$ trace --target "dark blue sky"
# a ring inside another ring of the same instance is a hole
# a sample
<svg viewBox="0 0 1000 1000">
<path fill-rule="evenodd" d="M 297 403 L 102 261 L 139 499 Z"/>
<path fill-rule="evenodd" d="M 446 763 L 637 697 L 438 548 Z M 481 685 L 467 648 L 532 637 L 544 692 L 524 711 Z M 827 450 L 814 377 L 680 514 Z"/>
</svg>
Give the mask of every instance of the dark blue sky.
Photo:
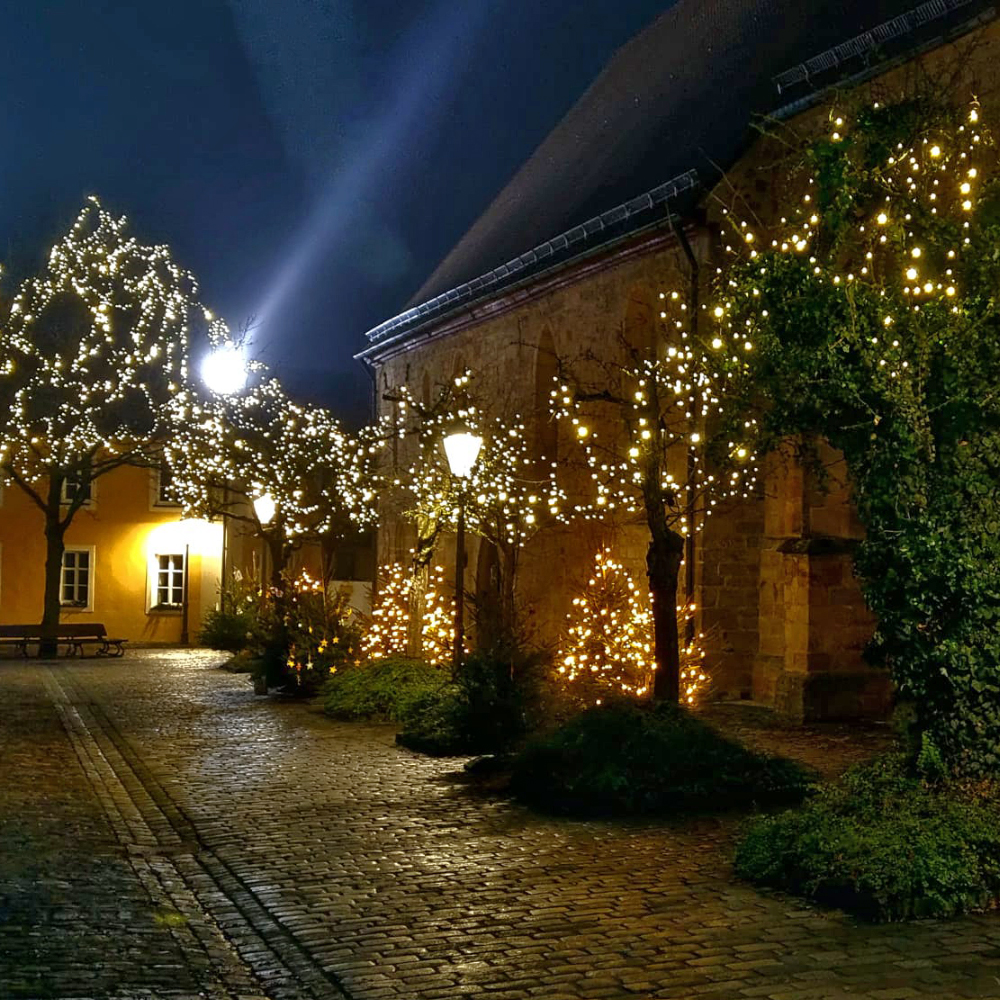
<svg viewBox="0 0 1000 1000">
<path fill-rule="evenodd" d="M 0 257 L 9 269 L 0 294 L 11 295 L 16 277 L 35 267 L 90 193 L 98 193 L 108 207 L 127 213 L 141 238 L 171 243 L 178 259 L 198 275 L 205 301 L 236 326 L 256 314 L 255 349 L 302 393 L 356 410 L 365 394 L 364 377 L 351 358 L 365 330 L 397 312 L 590 82 L 615 50 L 669 5 L 669 0 L 176 0 L 0 0 Z"/>
</svg>

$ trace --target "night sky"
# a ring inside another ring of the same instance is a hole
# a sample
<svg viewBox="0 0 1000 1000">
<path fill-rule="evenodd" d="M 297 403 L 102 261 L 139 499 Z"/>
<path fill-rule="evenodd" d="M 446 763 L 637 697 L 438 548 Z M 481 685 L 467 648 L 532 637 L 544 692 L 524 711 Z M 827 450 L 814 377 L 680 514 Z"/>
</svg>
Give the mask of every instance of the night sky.
<svg viewBox="0 0 1000 1000">
<path fill-rule="evenodd" d="M 98 193 L 107 207 L 130 215 L 134 232 L 147 241 L 166 242 L 199 279 L 204 301 L 237 327 L 255 315 L 252 351 L 276 369 L 293 391 L 355 415 L 365 407 L 365 377 L 351 357 L 367 329 L 397 313 L 620 46 L 670 4 L 667 0 L 283 0 L 0 0 L 0 256 L 7 270 L 0 295 L 10 297 L 18 277 L 38 266 L 51 242 L 68 227 L 87 194 Z"/>
</svg>

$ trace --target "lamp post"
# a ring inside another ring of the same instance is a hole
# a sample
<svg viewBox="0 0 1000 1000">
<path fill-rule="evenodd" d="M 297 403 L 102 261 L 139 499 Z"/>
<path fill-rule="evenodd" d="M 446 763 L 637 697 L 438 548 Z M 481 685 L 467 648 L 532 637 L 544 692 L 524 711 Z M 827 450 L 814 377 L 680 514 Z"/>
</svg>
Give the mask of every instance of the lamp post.
<svg viewBox="0 0 1000 1000">
<path fill-rule="evenodd" d="M 252 502 L 255 515 L 262 529 L 261 558 L 261 583 L 263 588 L 265 573 L 265 563 L 267 548 L 267 538 L 266 534 L 267 526 L 274 518 L 277 508 L 276 503 L 270 493 L 264 492 L 254 498 Z"/>
<path fill-rule="evenodd" d="M 460 481 L 459 490 L 456 544 L 455 597 L 455 626 L 453 662 L 453 674 L 457 676 L 462 661 L 464 638 L 463 607 L 464 603 L 465 523 L 465 495 L 466 481 L 470 475 L 477 459 L 482 445 L 482 439 L 467 429 L 459 429 L 447 434 L 443 443 L 451 474 Z"/>
<path fill-rule="evenodd" d="M 211 392 L 217 395 L 234 395 L 246 388 L 248 373 L 242 350 L 235 344 L 227 342 L 216 347 L 203 360 L 201 366 L 202 379 Z M 226 587 L 228 544 L 227 508 L 228 504 L 228 483 L 223 488 L 222 529 L 222 549 L 220 561 L 220 603 L 222 612 L 226 612 Z"/>
</svg>

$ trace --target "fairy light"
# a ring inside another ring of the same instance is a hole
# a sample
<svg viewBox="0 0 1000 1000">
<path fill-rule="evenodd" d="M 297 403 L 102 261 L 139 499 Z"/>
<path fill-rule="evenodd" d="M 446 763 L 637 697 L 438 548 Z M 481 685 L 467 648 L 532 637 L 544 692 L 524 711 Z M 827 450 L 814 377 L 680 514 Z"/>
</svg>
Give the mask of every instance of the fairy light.
<svg viewBox="0 0 1000 1000">
<path fill-rule="evenodd" d="M 128 233 L 127 219 L 104 210 L 97 197 L 90 197 L 67 234 L 52 247 L 41 273 L 23 282 L 9 308 L 0 349 L 0 370 L 7 407 L 0 431 L 0 470 L 44 508 L 39 483 L 66 477 L 90 482 L 122 465 L 158 465 L 162 447 L 189 416 L 195 396 L 189 369 L 189 336 L 192 323 L 200 321 L 205 310 L 198 303 L 195 277 L 175 263 L 168 246 L 144 244 Z M 58 515 L 63 531 L 78 509 L 72 504 Z"/>
<path fill-rule="evenodd" d="M 380 586 L 377 600 L 359 646 L 362 659 L 376 660 L 395 655 L 407 655 L 410 638 L 411 593 L 414 583 L 412 568 L 399 563 L 391 563 L 379 569 Z M 441 665 L 451 661 L 454 645 L 454 600 L 445 579 L 443 567 L 436 565 L 429 568 L 429 583 L 423 594 L 423 608 L 420 621 L 420 656 L 432 665 Z"/>
<path fill-rule="evenodd" d="M 656 666 L 653 651 L 653 624 L 649 596 L 642 593 L 624 567 L 606 548 L 595 553 L 592 572 L 583 593 L 574 598 L 562 642 L 556 656 L 556 676 L 573 695 L 586 702 L 598 704 L 610 695 L 644 698 L 650 694 Z M 708 678 L 705 669 L 701 635 L 681 646 L 681 698 L 688 706 L 697 703 L 707 688 Z M 685 605 L 677 607 L 679 635 L 685 635 L 696 611 L 695 605 Z"/>
<path fill-rule="evenodd" d="M 258 362 L 253 365 L 258 381 L 242 394 L 217 395 L 192 403 L 190 419 L 172 436 L 164 449 L 173 472 L 172 489 L 187 512 L 212 517 L 226 511 L 231 517 L 247 521 L 254 531 L 277 531 L 289 547 L 308 539 L 338 537 L 373 525 L 376 517 L 375 469 L 379 446 L 365 437 L 349 435 L 327 409 L 294 402 Z M 276 510 L 272 520 L 258 524 L 246 513 L 260 496 L 270 496 Z M 238 496 L 245 502 L 239 508 L 231 502 Z"/>
</svg>

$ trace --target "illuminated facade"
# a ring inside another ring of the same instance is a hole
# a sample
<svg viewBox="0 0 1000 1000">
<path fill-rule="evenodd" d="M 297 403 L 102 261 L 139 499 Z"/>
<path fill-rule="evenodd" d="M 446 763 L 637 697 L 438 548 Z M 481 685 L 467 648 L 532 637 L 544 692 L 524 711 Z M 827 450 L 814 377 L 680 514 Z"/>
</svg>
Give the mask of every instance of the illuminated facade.
<svg viewBox="0 0 1000 1000">
<path fill-rule="evenodd" d="M 223 560 L 223 524 L 183 518 L 179 506 L 163 497 L 158 470 L 123 466 L 91 483 L 91 495 L 67 529 L 60 585 L 61 619 L 64 623 L 102 622 L 112 632 L 137 644 L 195 641 L 204 613 L 217 605 Z M 41 616 L 44 588 L 45 540 L 42 513 L 16 485 L 5 485 L 0 502 L 0 622 L 7 624 L 37 623 Z"/>
<path fill-rule="evenodd" d="M 609 357 L 614 343 L 648 344 L 661 334 L 661 294 L 707 281 L 721 253 L 722 206 L 738 201 L 741 213 L 769 220 L 789 194 L 778 151 L 752 139 L 747 126 L 754 114 L 770 114 L 805 132 L 825 124 L 836 90 L 848 81 L 859 100 L 906 93 L 932 80 L 945 80 L 959 102 L 976 93 L 985 103 L 996 89 L 1000 28 L 988 6 L 968 0 L 844 2 L 822 22 L 809 5 L 787 1 L 681 0 L 623 50 L 428 280 L 408 310 L 368 332 L 369 345 L 360 355 L 375 377 L 379 396 L 402 383 L 426 394 L 467 367 L 485 373 L 482 383 L 496 387 L 496 403 L 520 413 L 538 454 L 564 462 L 577 446 L 569 429 L 550 419 L 549 399 L 559 358 Z M 873 628 L 852 569 L 852 547 L 862 533 L 834 453 L 826 453 L 832 472 L 826 489 L 795 464 L 770 462 L 751 496 L 701 521 L 677 599 L 694 603 L 706 636 L 706 666 L 716 693 L 770 703 L 792 716 L 814 718 L 882 713 L 892 697 L 887 678 L 867 668 L 861 655 Z M 643 577 L 648 533 L 637 517 L 548 525 L 525 547 L 518 590 L 538 629 L 552 636 L 583 590 L 594 552 L 606 545 L 634 579 Z M 391 520 L 381 526 L 380 564 L 402 559 L 412 541 L 407 524 Z M 487 596 L 495 558 L 488 545 L 472 543 L 469 562 L 477 592 Z M 680 489 L 686 478 L 682 457 L 675 470 Z M 449 567 L 450 553 L 435 556 Z"/>
</svg>

